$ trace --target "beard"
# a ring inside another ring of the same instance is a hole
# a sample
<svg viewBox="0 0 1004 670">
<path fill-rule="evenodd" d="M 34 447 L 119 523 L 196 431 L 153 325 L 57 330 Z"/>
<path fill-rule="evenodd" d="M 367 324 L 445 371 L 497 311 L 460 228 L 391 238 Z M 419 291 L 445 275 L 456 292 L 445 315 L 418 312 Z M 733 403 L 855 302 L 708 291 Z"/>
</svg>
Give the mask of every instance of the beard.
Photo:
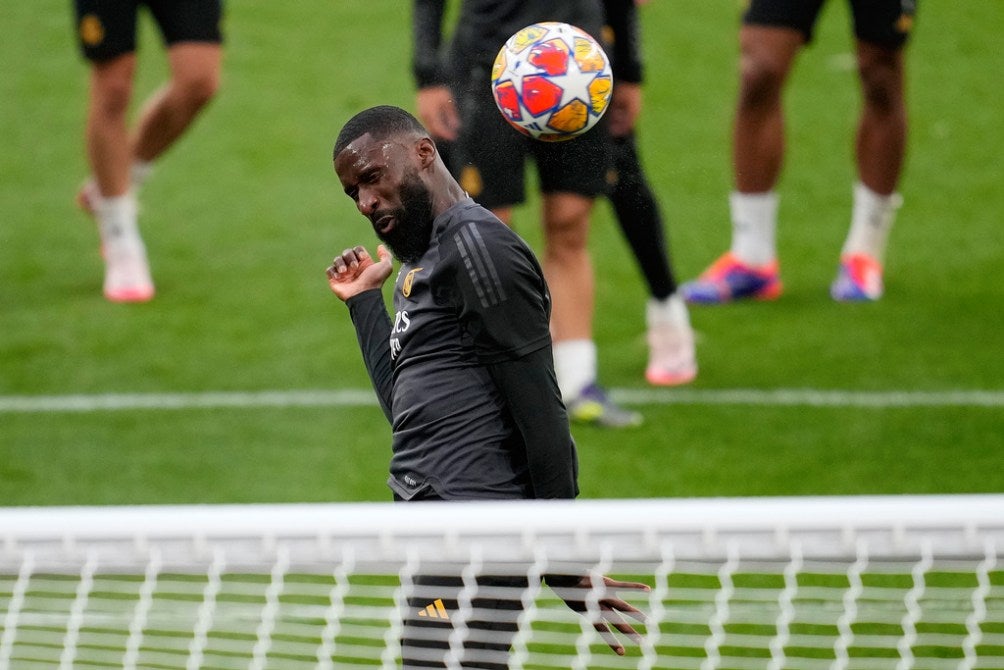
<svg viewBox="0 0 1004 670">
<path fill-rule="evenodd" d="M 377 232 L 378 238 L 385 243 L 395 257 L 403 263 L 415 263 L 423 256 L 430 246 L 433 226 L 432 204 L 431 195 L 421 180 L 416 177 L 409 177 L 401 184 L 401 208 L 387 212 L 376 212 L 371 218 L 375 221 L 387 214 L 392 215 L 396 221 L 394 228 L 386 233 Z"/>
</svg>

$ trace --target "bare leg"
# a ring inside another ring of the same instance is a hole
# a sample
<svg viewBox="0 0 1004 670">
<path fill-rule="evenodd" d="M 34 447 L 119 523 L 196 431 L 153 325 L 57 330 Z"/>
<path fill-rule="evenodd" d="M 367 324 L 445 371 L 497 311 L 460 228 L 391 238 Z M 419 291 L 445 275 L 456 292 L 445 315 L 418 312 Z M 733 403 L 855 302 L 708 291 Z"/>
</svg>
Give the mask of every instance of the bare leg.
<svg viewBox="0 0 1004 670">
<path fill-rule="evenodd" d="M 591 339 L 595 296 L 593 271 L 588 246 L 589 217 L 594 200 L 571 192 L 544 195 L 544 251 L 542 265 L 552 299 L 551 331 L 554 341 Z M 512 207 L 492 209 L 495 215 L 507 225 L 512 225 Z"/>
<path fill-rule="evenodd" d="M 168 55 L 172 77 L 145 105 L 134 133 L 130 136 L 127 118 L 136 60 L 135 54 L 128 54 L 94 66 L 92 72 L 92 91 L 87 124 L 88 153 L 99 197 L 94 197 L 94 187 L 85 184 L 78 195 L 78 203 L 97 217 L 106 262 L 104 292 L 107 299 L 118 302 L 143 302 L 153 297 L 154 289 L 142 240 L 138 231 L 135 194 L 131 184 L 133 163 L 137 161 L 151 162 L 175 142 L 211 98 L 218 87 L 221 53 L 220 45 L 199 43 L 182 43 L 169 48 Z"/>
<path fill-rule="evenodd" d="M 837 278 L 831 285 L 831 297 L 841 301 L 870 301 L 880 299 L 884 292 L 883 268 L 888 238 L 901 200 L 896 191 L 904 160 L 907 122 L 904 98 L 904 62 L 902 50 L 863 42 L 858 42 L 858 59 L 863 98 L 863 106 L 856 137 L 856 157 L 860 183 L 854 185 L 854 202 L 849 230 L 841 251 L 841 260 Z"/>
<path fill-rule="evenodd" d="M 544 233 L 544 250 L 543 269 L 552 297 L 552 334 L 556 343 L 565 340 L 592 339 L 592 328 L 595 292 L 593 271 L 588 247 L 589 216 L 593 203 L 593 199 L 571 193 L 545 194 L 543 201 Z"/>
<path fill-rule="evenodd" d="M 130 176 L 132 157 L 130 149 L 127 115 L 132 92 L 136 58 L 134 54 L 126 54 L 108 61 L 97 63 L 92 66 L 91 91 L 86 130 L 87 151 L 96 187 L 85 185 L 78 196 L 78 202 L 96 217 L 105 261 L 104 296 L 114 302 L 143 302 L 153 298 L 154 291 L 144 245 L 138 231 L 135 195 L 131 190 Z"/>
<path fill-rule="evenodd" d="M 106 197 L 114 197 L 126 194 L 129 189 L 129 168 L 131 161 L 127 116 L 132 91 L 136 60 L 135 55 L 130 53 L 115 58 L 111 60 L 94 64 L 91 71 L 90 98 L 85 132 L 87 152 L 91 169 L 101 194 Z"/>
<path fill-rule="evenodd" d="M 171 74 L 171 79 L 145 103 L 138 122 L 133 143 L 133 154 L 136 159 L 148 162 L 157 158 L 179 138 L 214 95 L 219 85 L 222 51 L 220 45 L 215 44 L 186 42 L 173 45 L 168 52 Z"/>
<path fill-rule="evenodd" d="M 782 167 L 784 148 L 784 125 L 781 93 L 795 56 L 803 42 L 802 34 L 792 29 L 760 26 L 743 26 L 740 31 L 740 90 L 733 130 L 733 147 L 734 177 L 737 190 L 742 193 L 764 193 L 774 189 Z"/>
<path fill-rule="evenodd" d="M 782 93 L 794 59 L 804 41 L 802 33 L 792 28 L 745 25 L 740 29 L 740 86 L 733 128 L 733 153 L 734 191 L 730 196 L 732 231 L 730 250 L 715 261 L 695 280 L 685 283 L 680 292 L 689 303 L 718 304 L 740 299 L 776 299 L 781 293 L 776 249 L 777 195 L 774 191 L 782 169 L 785 145 Z"/>
<path fill-rule="evenodd" d="M 639 425 L 644 419 L 637 413 L 622 409 L 612 402 L 597 384 L 597 353 L 592 337 L 595 295 L 595 283 L 588 245 L 589 219 L 594 199 L 566 192 L 543 194 L 544 252 L 542 266 L 552 300 L 550 325 L 557 381 L 572 421 L 612 428 L 619 428 Z M 505 224 L 511 225 L 512 207 L 492 210 Z"/>
<path fill-rule="evenodd" d="M 863 95 L 863 107 L 856 139 L 856 157 L 861 182 L 878 194 L 889 195 L 895 191 L 901 174 L 905 151 L 907 127 L 907 118 L 904 97 L 904 60 L 902 50 L 883 47 L 862 42 L 858 42 L 858 59 Z"/>
<path fill-rule="evenodd" d="M 589 222 L 593 199 L 581 195 L 566 192 L 543 195 L 544 237 L 544 253 L 543 268 L 552 298 L 551 328 L 557 381 L 572 421 L 612 428 L 621 428 L 639 425 L 644 420 L 640 414 L 621 408 L 611 401 L 598 384 L 598 358 L 593 336 L 593 321 L 595 309 L 595 279 L 588 246 Z"/>
</svg>

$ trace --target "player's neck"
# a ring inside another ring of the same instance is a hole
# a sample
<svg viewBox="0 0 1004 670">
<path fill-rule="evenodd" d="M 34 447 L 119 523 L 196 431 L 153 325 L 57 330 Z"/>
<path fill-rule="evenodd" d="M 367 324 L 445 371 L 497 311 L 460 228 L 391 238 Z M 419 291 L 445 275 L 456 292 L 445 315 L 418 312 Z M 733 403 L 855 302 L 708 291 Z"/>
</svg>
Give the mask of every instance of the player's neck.
<svg viewBox="0 0 1004 670">
<path fill-rule="evenodd" d="M 458 203 L 468 198 L 468 195 L 452 177 L 443 184 L 443 188 L 437 189 L 433 198 L 433 216 L 437 217 Z"/>
</svg>

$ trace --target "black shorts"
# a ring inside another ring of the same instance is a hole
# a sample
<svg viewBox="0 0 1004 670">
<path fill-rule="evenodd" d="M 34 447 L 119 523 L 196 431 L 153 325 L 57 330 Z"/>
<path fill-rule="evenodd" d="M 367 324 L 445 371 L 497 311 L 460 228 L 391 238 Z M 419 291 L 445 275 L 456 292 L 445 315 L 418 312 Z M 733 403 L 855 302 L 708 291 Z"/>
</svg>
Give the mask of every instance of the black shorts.
<svg viewBox="0 0 1004 670">
<path fill-rule="evenodd" d="M 907 41 L 916 13 L 917 0 L 849 0 L 853 16 L 854 34 L 859 40 L 891 48 L 899 48 Z M 812 40 L 813 30 L 824 0 L 752 0 L 743 16 L 743 24 L 788 27 L 803 33 L 806 43 Z"/>
<path fill-rule="evenodd" d="M 156 21 L 166 45 L 170 46 L 179 42 L 198 42 L 221 43 L 222 0 L 75 0 L 76 22 L 78 42 L 85 58 L 92 61 L 105 61 L 136 50 L 138 10 L 141 5 L 147 6 Z"/>
<path fill-rule="evenodd" d="M 526 160 L 531 157 L 534 161 L 542 193 L 568 192 L 590 197 L 602 196 L 608 189 L 608 175 L 612 165 L 612 155 L 607 128 L 603 120 L 581 136 L 566 141 L 546 142 L 524 136 L 509 125 L 497 108 L 491 95 L 490 78 L 487 73 L 475 72 L 472 76 L 473 83 L 461 97 L 462 131 L 456 146 L 454 169 L 463 188 L 480 204 L 489 209 L 518 205 L 525 200 Z"/>
<path fill-rule="evenodd" d="M 462 667 L 492 670 L 507 670 L 511 646 L 518 629 L 518 619 L 523 610 L 521 597 L 529 585 L 525 576 L 480 576 L 476 577 L 477 593 L 467 602 L 462 601 L 463 579 L 453 575 L 420 575 L 413 579 L 412 594 L 407 600 L 408 611 L 403 616 L 404 627 L 401 641 L 403 670 L 421 668 L 447 668 L 446 657 L 450 650 L 450 638 L 464 607 L 470 607 L 470 618 L 463 623 L 468 631 L 463 645 Z"/>
</svg>

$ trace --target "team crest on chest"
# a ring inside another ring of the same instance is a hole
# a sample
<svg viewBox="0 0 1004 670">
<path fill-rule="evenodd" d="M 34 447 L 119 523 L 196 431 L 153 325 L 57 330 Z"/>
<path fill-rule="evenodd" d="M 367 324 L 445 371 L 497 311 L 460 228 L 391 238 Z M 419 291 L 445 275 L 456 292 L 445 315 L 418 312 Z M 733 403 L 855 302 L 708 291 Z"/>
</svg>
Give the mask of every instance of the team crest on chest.
<svg viewBox="0 0 1004 670">
<path fill-rule="evenodd" d="M 402 295 L 406 298 L 410 296 L 412 290 L 415 274 L 421 271 L 423 268 L 419 267 L 413 269 L 407 273 L 403 280 L 401 288 Z"/>
</svg>

